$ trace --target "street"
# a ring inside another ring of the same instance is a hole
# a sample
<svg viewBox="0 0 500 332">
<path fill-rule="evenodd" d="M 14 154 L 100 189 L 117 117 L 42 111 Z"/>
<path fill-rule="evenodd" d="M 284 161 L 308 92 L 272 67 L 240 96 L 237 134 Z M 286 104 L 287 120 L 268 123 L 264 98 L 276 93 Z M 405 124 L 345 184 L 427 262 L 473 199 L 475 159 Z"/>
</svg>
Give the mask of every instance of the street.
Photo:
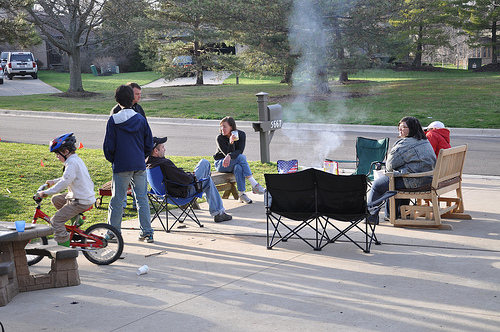
<svg viewBox="0 0 500 332">
<path fill-rule="evenodd" d="M 324 158 L 350 160 L 355 160 L 355 141 L 358 136 L 373 138 L 389 137 L 391 147 L 397 137 L 397 127 L 309 124 L 299 124 L 285 123 L 282 129 L 276 131 L 271 141 L 270 149 L 271 161 L 275 162 L 279 159 L 298 159 L 301 166 L 321 166 Z M 108 115 L 93 115 L 0 110 L 0 139 L 4 142 L 16 142 L 47 145 L 51 139 L 65 132 L 74 132 L 78 142 L 82 142 L 85 148 L 101 149 Z M 154 136 L 169 136 L 166 145 L 167 155 L 186 156 L 212 156 L 216 150 L 215 138 L 218 134 L 219 120 L 173 119 L 147 117 Z M 468 149 L 464 173 L 472 175 L 484 175 L 499 176 L 500 152 L 500 130 L 464 129 L 451 128 L 451 146 L 468 144 Z M 245 154 L 249 160 L 260 161 L 259 134 L 254 131 L 250 121 L 239 121 L 236 126 L 247 133 L 247 141 Z M 344 166 L 350 169 L 354 166 Z"/>
</svg>

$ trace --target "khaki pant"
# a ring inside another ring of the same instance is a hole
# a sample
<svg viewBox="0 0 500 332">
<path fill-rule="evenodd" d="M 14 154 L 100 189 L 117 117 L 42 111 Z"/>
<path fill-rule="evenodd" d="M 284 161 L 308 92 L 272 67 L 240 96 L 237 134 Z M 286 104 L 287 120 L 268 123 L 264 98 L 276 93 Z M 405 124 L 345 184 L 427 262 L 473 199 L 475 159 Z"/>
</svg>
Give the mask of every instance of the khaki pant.
<svg viewBox="0 0 500 332">
<path fill-rule="evenodd" d="M 81 204 L 76 200 L 67 200 L 66 198 L 67 192 L 66 193 L 54 195 L 51 199 L 52 204 L 56 207 L 57 211 L 51 219 L 51 225 L 54 230 L 54 238 L 57 243 L 62 243 L 68 241 L 70 238 L 70 234 L 66 231 L 65 224 L 68 220 L 91 207 L 92 205 L 85 204 Z"/>
</svg>

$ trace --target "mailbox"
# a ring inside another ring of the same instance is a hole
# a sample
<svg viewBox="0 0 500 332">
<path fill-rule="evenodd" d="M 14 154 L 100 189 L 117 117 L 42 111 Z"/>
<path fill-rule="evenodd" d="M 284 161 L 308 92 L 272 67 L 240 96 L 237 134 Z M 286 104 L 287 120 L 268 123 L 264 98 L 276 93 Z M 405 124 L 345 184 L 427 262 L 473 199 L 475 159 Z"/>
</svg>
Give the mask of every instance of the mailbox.
<svg viewBox="0 0 500 332">
<path fill-rule="evenodd" d="M 270 132 L 282 128 L 283 120 L 282 122 L 283 116 L 283 108 L 280 104 L 271 105 L 267 106 L 266 119 L 268 120 L 264 120 L 257 122 L 253 123 L 253 127 L 256 132 Z"/>
<path fill-rule="evenodd" d="M 275 131 L 282 128 L 283 120 L 283 107 L 279 104 L 267 105 L 267 99 L 268 93 L 262 92 L 256 95 L 258 97 L 259 113 L 259 121 L 252 124 L 255 131 L 260 133 L 260 141 L 261 163 L 270 162 L 270 158 L 269 145 Z"/>
</svg>

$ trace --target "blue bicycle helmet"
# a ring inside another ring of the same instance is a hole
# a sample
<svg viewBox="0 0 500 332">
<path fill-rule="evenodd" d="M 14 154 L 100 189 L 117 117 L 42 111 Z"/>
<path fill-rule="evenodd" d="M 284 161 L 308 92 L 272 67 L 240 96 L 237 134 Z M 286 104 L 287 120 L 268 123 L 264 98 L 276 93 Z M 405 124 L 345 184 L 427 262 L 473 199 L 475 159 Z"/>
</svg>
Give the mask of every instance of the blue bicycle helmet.
<svg viewBox="0 0 500 332">
<path fill-rule="evenodd" d="M 76 149 L 75 142 L 76 144 L 76 138 L 74 137 L 72 131 L 71 133 L 67 133 L 59 136 L 53 139 L 49 144 L 50 148 L 50 152 L 59 152 L 57 151 L 63 148 L 63 149 L 67 149 L 70 151 L 75 151 Z"/>
</svg>

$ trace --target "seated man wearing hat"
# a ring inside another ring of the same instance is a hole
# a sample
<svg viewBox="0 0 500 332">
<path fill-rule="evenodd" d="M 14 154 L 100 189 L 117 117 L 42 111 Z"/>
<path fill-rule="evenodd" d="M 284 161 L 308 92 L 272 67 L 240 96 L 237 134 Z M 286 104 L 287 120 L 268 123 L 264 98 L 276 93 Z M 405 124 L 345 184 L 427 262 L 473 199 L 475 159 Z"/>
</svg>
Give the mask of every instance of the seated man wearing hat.
<svg viewBox="0 0 500 332">
<path fill-rule="evenodd" d="M 441 121 L 434 121 L 425 129 L 426 133 L 426 137 L 431 144 L 433 148 L 437 158 L 440 150 L 443 149 L 451 148 L 450 141 L 450 132 Z"/>
<path fill-rule="evenodd" d="M 208 178 L 208 180 L 203 182 L 202 189 L 206 196 L 209 207 L 210 214 L 214 217 L 214 222 L 221 222 L 231 220 L 231 216 L 225 213 L 225 209 L 219 193 L 213 181 L 210 176 L 210 171 L 211 165 L 209 161 L 205 159 L 201 159 L 196 166 L 193 173 L 186 172 L 182 169 L 177 167 L 170 159 L 165 158 L 165 149 L 164 144 L 167 140 L 167 137 L 159 138 L 153 137 L 154 143 L 154 147 L 151 153 L 146 159 L 146 166 L 150 169 L 159 166 L 163 174 L 165 180 L 169 180 L 183 185 L 177 186 L 173 184 L 169 185 L 168 190 L 171 195 L 178 197 L 186 197 L 191 194 L 194 194 L 195 190 L 194 186 L 186 186 L 193 182 L 195 175 L 197 179 Z"/>
</svg>

